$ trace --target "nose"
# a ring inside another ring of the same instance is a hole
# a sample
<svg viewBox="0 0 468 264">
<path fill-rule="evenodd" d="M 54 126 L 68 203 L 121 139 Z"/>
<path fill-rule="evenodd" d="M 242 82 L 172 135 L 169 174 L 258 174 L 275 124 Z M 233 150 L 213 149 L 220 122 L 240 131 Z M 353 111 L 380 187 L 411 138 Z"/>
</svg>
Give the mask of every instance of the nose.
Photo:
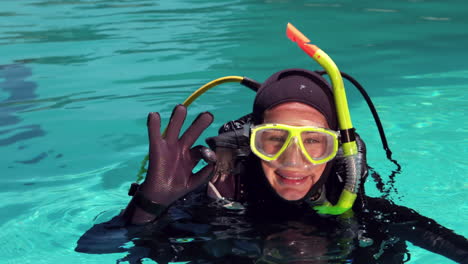
<svg viewBox="0 0 468 264">
<path fill-rule="evenodd" d="M 302 167 L 308 163 L 300 147 L 296 137 L 294 137 L 289 144 L 283 153 L 282 153 L 278 159 L 285 167 Z"/>
</svg>

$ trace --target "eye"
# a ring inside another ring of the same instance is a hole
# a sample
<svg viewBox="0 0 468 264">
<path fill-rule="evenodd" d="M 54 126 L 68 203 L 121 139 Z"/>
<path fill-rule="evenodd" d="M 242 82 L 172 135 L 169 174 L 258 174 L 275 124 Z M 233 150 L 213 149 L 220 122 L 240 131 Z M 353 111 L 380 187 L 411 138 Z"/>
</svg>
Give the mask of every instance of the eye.
<svg viewBox="0 0 468 264">
<path fill-rule="evenodd" d="M 319 139 L 315 138 L 307 138 L 302 141 L 306 144 L 317 144 L 322 142 Z"/>
<path fill-rule="evenodd" d="M 277 142 L 285 142 L 286 138 L 283 136 L 272 136 L 268 137 L 269 142 L 270 141 Z"/>
<path fill-rule="evenodd" d="M 311 144 L 316 143 L 320 143 L 320 141 L 314 138 L 306 138 L 304 141 L 304 143 Z"/>
<path fill-rule="evenodd" d="M 322 134 L 321 133 L 311 132 L 305 132 L 300 136 L 302 136 L 302 140 L 304 144 L 309 144 L 307 145 L 316 144 L 322 144 L 326 140 Z"/>
<path fill-rule="evenodd" d="M 262 139 L 266 142 L 275 143 L 283 143 L 287 140 L 288 136 L 288 134 L 286 131 L 273 129 L 268 129 L 270 130 L 263 131 L 261 134 Z"/>
</svg>

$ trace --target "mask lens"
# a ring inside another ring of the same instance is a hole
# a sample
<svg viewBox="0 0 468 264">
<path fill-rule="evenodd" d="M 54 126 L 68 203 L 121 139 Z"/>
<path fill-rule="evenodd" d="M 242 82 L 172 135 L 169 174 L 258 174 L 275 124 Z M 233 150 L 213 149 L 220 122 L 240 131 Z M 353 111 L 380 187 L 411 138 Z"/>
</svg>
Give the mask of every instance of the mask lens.
<svg viewBox="0 0 468 264">
<path fill-rule="evenodd" d="M 255 139 L 256 149 L 260 152 L 269 157 L 272 157 L 278 153 L 282 149 L 288 138 L 289 132 L 285 130 L 281 129 L 263 129 L 258 131 Z"/>
<path fill-rule="evenodd" d="M 310 158 L 314 160 L 320 160 L 326 158 L 333 153 L 335 141 L 333 136 L 326 133 L 314 131 L 303 131 L 301 134 L 301 140 L 306 151 Z"/>
</svg>

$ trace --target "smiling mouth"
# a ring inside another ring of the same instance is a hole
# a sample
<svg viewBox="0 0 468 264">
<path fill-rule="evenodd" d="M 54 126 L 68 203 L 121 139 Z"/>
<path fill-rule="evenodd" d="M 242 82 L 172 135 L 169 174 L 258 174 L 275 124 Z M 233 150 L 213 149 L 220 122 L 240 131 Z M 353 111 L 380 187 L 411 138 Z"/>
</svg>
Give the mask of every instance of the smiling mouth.
<svg viewBox="0 0 468 264">
<path fill-rule="evenodd" d="M 284 175 L 278 174 L 280 177 L 291 180 L 301 180 L 305 178 L 306 178 L 306 176 L 300 177 L 301 176 L 297 177 L 286 176 Z"/>
<path fill-rule="evenodd" d="M 303 183 L 307 180 L 308 176 L 303 174 L 292 172 L 278 172 L 278 171 L 274 173 L 278 176 L 278 180 L 281 184 L 288 185 L 298 185 Z"/>
</svg>

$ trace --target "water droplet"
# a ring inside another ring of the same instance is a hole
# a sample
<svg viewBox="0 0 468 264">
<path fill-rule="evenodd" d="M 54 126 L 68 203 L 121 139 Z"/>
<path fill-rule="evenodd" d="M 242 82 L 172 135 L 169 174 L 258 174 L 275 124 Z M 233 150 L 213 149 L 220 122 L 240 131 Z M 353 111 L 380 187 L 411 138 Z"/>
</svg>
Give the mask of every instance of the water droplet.
<svg viewBox="0 0 468 264">
<path fill-rule="evenodd" d="M 367 247 L 372 245 L 373 244 L 373 240 L 370 238 L 365 237 L 361 237 L 360 239 L 359 237 L 359 246 L 362 247 Z"/>
</svg>

